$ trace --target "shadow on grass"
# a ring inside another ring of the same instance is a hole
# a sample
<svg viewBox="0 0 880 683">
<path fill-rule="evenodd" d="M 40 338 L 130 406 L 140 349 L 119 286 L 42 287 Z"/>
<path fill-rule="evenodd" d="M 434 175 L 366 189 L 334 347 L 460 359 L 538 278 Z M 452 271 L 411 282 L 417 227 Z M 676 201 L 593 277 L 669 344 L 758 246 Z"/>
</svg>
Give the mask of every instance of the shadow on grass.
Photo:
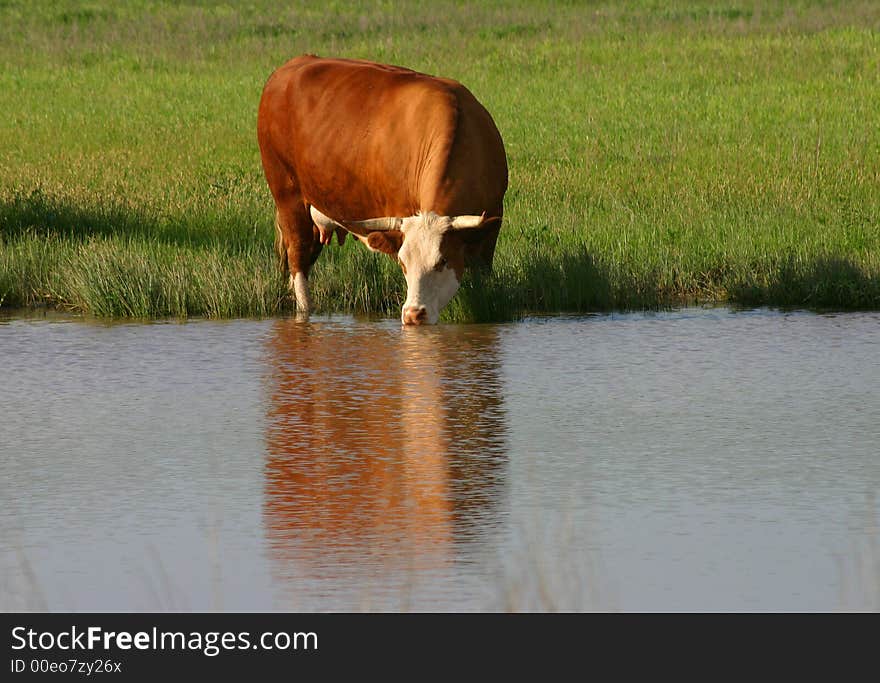
<svg viewBox="0 0 880 683">
<path fill-rule="evenodd" d="M 48 234 L 64 238 L 83 240 L 93 236 L 104 237 L 118 236 L 143 238 L 181 246 L 214 245 L 236 250 L 252 244 L 256 233 L 253 225 L 246 225 L 241 216 L 230 215 L 207 205 L 194 212 L 181 215 L 167 215 L 113 201 L 88 200 L 79 205 L 67 199 L 48 195 L 38 189 L 27 193 L 18 192 L 0 197 L 0 237 L 15 237 L 26 234 Z M 265 229 L 260 230 L 267 241 L 271 240 L 272 232 L 267 213 Z"/>
<path fill-rule="evenodd" d="M 259 216 L 256 206 L 240 208 L 208 203 L 191 212 L 165 213 L 110 200 L 88 199 L 80 203 L 37 191 L 0 194 L 0 241 L 8 247 L 0 260 L 0 304 L 7 307 L 46 302 L 86 301 L 86 283 L 100 284 L 102 302 L 131 289 L 130 281 L 152 282 L 177 303 L 169 308 L 160 302 L 136 307 L 147 316 L 154 310 L 179 314 L 207 311 L 217 317 L 279 310 L 285 279 L 266 267 L 271 259 L 271 215 Z M 702 273 L 670 271 L 670 267 L 609 260 L 582 243 L 566 247 L 539 242 L 512 242 L 496 255 L 493 273 L 468 271 L 457 295 L 444 311 L 441 319 L 456 322 L 496 322 L 514 320 L 528 315 L 652 309 L 702 303 L 721 303 L 843 310 L 880 310 L 880 268 L 871 257 L 779 255 L 768 263 L 726 263 Z M 336 249 L 323 255 L 312 279 L 313 293 L 321 311 L 380 312 L 391 315 L 397 312 L 406 289 L 396 264 L 374 261 L 367 251 Z M 154 292 L 137 290 L 137 301 L 153 301 Z M 228 290 L 229 300 L 220 301 L 213 291 Z M 94 302 L 83 310 L 104 310 Z M 119 238 L 132 247 L 120 250 Z"/>
<path fill-rule="evenodd" d="M 619 305 L 615 298 L 609 273 L 586 251 L 555 256 L 532 254 L 513 263 L 500 264 L 497 259 L 494 272 L 474 270 L 466 273 L 460 291 L 450 307 L 449 318 L 463 322 L 496 322 L 514 320 L 532 314 L 563 313 L 583 313 L 609 310 Z"/>
<path fill-rule="evenodd" d="M 880 310 L 880 277 L 850 260 L 838 257 L 824 257 L 805 263 L 789 258 L 780 264 L 764 282 L 741 282 L 729 287 L 730 301 L 746 305 L 767 305 L 800 307 L 814 309 Z"/>
<path fill-rule="evenodd" d="M 691 286 L 667 286 L 668 274 L 658 270 L 614 269 L 583 249 L 551 257 L 535 253 L 515 259 L 515 263 L 498 263 L 493 274 L 473 273 L 467 275 L 446 319 L 464 322 L 497 322 L 517 319 L 530 314 L 586 313 L 616 310 L 650 310 L 708 303 L 793 307 L 817 310 L 880 310 L 880 278 L 875 269 L 846 258 L 821 257 L 802 261 L 789 256 L 773 267 L 751 268 L 744 272 L 733 267 L 719 269 L 711 277 L 691 278 Z"/>
</svg>

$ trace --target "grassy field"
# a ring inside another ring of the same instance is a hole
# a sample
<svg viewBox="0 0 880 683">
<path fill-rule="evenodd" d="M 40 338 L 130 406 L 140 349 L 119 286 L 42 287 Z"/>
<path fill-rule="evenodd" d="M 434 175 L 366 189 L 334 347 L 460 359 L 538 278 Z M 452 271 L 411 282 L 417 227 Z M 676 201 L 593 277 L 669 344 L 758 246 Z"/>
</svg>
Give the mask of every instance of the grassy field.
<svg viewBox="0 0 880 683">
<path fill-rule="evenodd" d="M 505 140 L 510 166 L 510 187 L 493 276 L 482 282 L 468 280 L 443 317 L 448 320 L 503 319 L 527 313 L 657 307 L 700 301 L 807 307 L 880 309 L 880 3 L 869 1 L 652 0 L 621 2 L 364 2 L 247 3 L 0 1 L 0 307 L 50 306 L 101 316 L 266 316 L 292 307 L 273 255 L 273 209 L 255 141 L 256 108 L 264 81 L 275 67 L 301 52 L 374 59 L 455 78 L 466 84 L 492 113 Z M 351 242 L 324 250 L 311 278 L 316 306 L 324 311 L 397 313 L 406 286 L 396 264 Z"/>
</svg>

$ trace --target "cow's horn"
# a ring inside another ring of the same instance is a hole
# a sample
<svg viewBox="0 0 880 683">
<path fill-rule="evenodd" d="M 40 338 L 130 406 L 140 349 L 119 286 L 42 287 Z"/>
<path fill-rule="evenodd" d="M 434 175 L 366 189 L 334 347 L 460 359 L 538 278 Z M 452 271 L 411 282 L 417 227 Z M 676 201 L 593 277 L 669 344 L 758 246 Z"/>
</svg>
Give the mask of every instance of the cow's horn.
<svg viewBox="0 0 880 683">
<path fill-rule="evenodd" d="M 403 218 L 393 217 L 389 217 L 377 218 L 359 221 L 350 221 L 331 219 L 320 211 L 315 206 L 311 206 L 310 210 L 313 221 L 317 224 L 322 224 L 326 226 L 332 224 L 338 225 L 355 234 L 366 237 L 371 232 L 398 229 L 402 223 Z"/>
<path fill-rule="evenodd" d="M 486 213 L 484 211 L 480 216 L 472 215 L 463 215 L 454 217 L 452 223 L 452 229 L 469 229 L 479 227 L 485 220 Z"/>
<path fill-rule="evenodd" d="M 341 221 L 342 225 L 351 232 L 364 236 L 367 236 L 370 232 L 379 231 L 395 230 L 400 229 L 404 219 L 398 217 L 384 217 L 358 221 Z"/>
</svg>

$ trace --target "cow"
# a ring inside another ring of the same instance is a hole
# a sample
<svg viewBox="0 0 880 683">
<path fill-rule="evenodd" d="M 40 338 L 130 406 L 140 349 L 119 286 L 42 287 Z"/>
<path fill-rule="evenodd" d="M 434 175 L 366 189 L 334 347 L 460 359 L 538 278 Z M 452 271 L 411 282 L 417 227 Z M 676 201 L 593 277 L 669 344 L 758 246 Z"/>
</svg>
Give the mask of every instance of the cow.
<svg viewBox="0 0 880 683">
<path fill-rule="evenodd" d="M 263 169 L 276 206 L 276 251 L 288 277 L 298 310 L 307 314 L 311 307 L 308 283 L 309 270 L 335 232 L 340 245 L 348 232 L 372 250 L 387 254 L 399 262 L 407 282 L 407 295 L 400 314 L 403 325 L 434 324 L 459 287 L 465 267 L 490 269 L 502 220 L 509 171 L 502 138 L 490 114 L 464 86 L 453 80 L 435 77 L 401 67 L 363 61 L 302 55 L 287 62 L 272 74 L 265 85 L 259 105 L 257 131 Z"/>
</svg>

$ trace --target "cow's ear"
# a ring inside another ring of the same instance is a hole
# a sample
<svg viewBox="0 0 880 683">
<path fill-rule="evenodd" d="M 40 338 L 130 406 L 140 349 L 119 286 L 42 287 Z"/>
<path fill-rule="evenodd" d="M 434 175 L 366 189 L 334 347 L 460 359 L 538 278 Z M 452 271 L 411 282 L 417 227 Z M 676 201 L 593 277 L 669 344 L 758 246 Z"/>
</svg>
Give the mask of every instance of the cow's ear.
<svg viewBox="0 0 880 683">
<path fill-rule="evenodd" d="M 404 237 L 402 232 L 397 230 L 386 230 L 384 231 L 374 231 L 369 234 L 366 240 L 366 244 L 371 250 L 381 252 L 396 257 L 399 250 L 401 248 Z"/>
</svg>

